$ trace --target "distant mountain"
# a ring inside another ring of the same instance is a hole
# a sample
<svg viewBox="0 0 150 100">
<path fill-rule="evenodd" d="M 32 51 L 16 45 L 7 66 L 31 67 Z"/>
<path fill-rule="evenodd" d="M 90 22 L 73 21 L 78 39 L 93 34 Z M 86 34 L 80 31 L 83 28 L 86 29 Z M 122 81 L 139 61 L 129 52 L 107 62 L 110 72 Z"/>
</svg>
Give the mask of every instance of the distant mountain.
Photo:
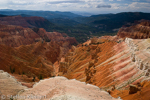
<svg viewBox="0 0 150 100">
<path fill-rule="evenodd" d="M 76 11 L 72 11 L 70 12 L 80 15 L 89 17 L 87 16 L 95 15 L 92 13 L 84 12 Z"/>
<path fill-rule="evenodd" d="M 66 16 L 66 18 L 72 18 L 79 17 L 83 17 L 81 15 L 75 14 L 71 12 L 66 12 L 54 11 L 56 12 L 52 12 L 56 14 Z M 60 18 L 61 16 L 58 17 Z"/>
<path fill-rule="evenodd" d="M 54 19 L 49 20 L 51 21 L 51 22 L 61 26 L 75 26 L 79 24 L 80 24 L 80 23 L 74 20 L 70 19 L 56 18 Z"/>
<path fill-rule="evenodd" d="M 0 11 L 14 11 L 11 9 L 0 9 Z"/>
<path fill-rule="evenodd" d="M 25 17 L 31 17 L 31 15 L 21 14 L 20 15 L 20 16 Z"/>
<path fill-rule="evenodd" d="M 6 15 L 4 15 L 0 14 L 0 17 L 6 17 Z"/>
<path fill-rule="evenodd" d="M 40 11 L 26 10 L 12 10 L 8 9 L 10 10 L 1 9 L 0 12 L 0 14 L 9 15 L 19 15 L 23 14 L 32 16 L 36 16 L 43 17 L 48 19 L 59 18 L 70 18 L 81 17 L 83 16 L 79 15 L 69 12 L 65 12 L 53 11 Z"/>
<path fill-rule="evenodd" d="M 88 17 L 81 18 L 77 18 L 73 19 L 75 20 L 82 23 L 94 26 L 100 28 L 102 30 L 108 31 L 108 30 L 110 31 L 114 29 L 122 27 L 122 25 L 129 24 L 129 23 L 133 23 L 134 21 L 143 19 L 150 20 L 150 13 L 134 12 L 121 12 L 123 13 L 111 14 L 105 14 L 95 15 Z"/>
<path fill-rule="evenodd" d="M 127 26 L 131 26 L 134 22 L 142 19 L 149 20 L 150 20 L 150 13 L 134 12 L 125 12 L 114 14 L 108 13 L 110 14 L 104 14 L 94 15 L 87 17 L 79 15 L 69 12 L 50 11 L 39 11 L 21 10 L 0 10 L 0 14 L 7 15 L 19 15 L 25 18 L 25 19 L 31 19 L 29 18 L 27 17 L 39 16 L 37 17 L 42 17 L 46 20 L 44 22 L 39 19 L 35 21 L 32 17 L 31 20 L 26 20 L 28 24 L 32 25 L 36 27 L 44 28 L 48 31 L 55 31 L 63 33 L 65 33 L 70 36 L 76 38 L 78 42 L 84 42 L 91 37 L 95 36 L 110 35 L 116 35 L 118 31 L 123 25 Z M 16 22 L 14 21 L 15 24 L 17 24 L 21 22 L 23 20 L 17 19 L 16 18 Z M 13 22 L 13 20 L 10 20 L 10 22 Z M 24 24 L 25 23 L 21 24 L 24 25 Z"/>
<path fill-rule="evenodd" d="M 76 17 L 72 19 L 57 18 L 51 19 L 49 20 L 62 28 L 58 29 L 57 30 L 57 31 L 64 32 L 68 34 L 70 36 L 76 37 L 77 41 L 82 42 L 86 41 L 88 39 L 93 36 L 111 35 L 116 35 L 118 31 L 123 25 L 127 26 L 131 26 L 134 22 L 143 19 L 150 20 L 150 13 L 134 12 L 124 12 L 115 14 L 108 13 L 110 14 L 105 14 L 93 15 L 89 17 Z"/>
<path fill-rule="evenodd" d="M 104 17 L 106 18 L 102 20 L 100 19 L 101 20 L 96 20 L 92 22 L 90 22 L 90 24 L 97 25 L 97 26 L 101 26 L 102 24 L 105 25 L 106 30 L 109 30 L 107 29 L 111 30 L 117 28 L 119 28 L 123 25 L 130 23 L 134 23 L 134 21 L 143 19 L 150 20 L 150 13 L 135 12 L 126 12 L 122 13 L 114 14 L 109 14 L 105 16 L 98 16 L 99 18 Z"/>
<path fill-rule="evenodd" d="M 39 28 L 43 28 L 50 31 L 54 31 L 52 30 L 55 29 L 53 30 L 58 29 L 58 26 L 57 26 L 46 19 L 42 17 L 30 16 L 32 17 L 30 17 L 27 15 L 23 15 L 22 13 L 22 15 L 14 16 L 10 16 L 0 15 L 1 16 L 3 17 L 0 17 L 0 24 L 3 25 L 12 25 L 21 26 L 25 28 L 32 28 L 36 27 Z M 21 16 L 25 16 L 23 17 Z M 28 16 L 28 17 L 26 17 L 27 16 Z"/>
</svg>

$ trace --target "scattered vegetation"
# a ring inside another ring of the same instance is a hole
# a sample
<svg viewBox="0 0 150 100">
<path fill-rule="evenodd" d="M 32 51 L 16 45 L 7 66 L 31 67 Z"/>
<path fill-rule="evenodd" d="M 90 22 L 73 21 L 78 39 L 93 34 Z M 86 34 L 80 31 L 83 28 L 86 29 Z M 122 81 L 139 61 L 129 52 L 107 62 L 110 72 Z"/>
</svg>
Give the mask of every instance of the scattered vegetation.
<svg viewBox="0 0 150 100">
<path fill-rule="evenodd" d="M 40 73 L 39 78 L 41 81 L 43 78 L 43 77 Z"/>
<path fill-rule="evenodd" d="M 12 68 L 10 65 L 10 70 L 12 74 L 15 72 L 15 68 Z"/>
<path fill-rule="evenodd" d="M 23 75 L 26 73 L 23 71 L 22 74 Z"/>
<path fill-rule="evenodd" d="M 32 28 L 33 31 L 37 33 L 39 30 L 39 28 L 34 27 L 36 28 Z"/>
<path fill-rule="evenodd" d="M 34 75 L 32 81 L 35 82 L 35 77 Z"/>
</svg>

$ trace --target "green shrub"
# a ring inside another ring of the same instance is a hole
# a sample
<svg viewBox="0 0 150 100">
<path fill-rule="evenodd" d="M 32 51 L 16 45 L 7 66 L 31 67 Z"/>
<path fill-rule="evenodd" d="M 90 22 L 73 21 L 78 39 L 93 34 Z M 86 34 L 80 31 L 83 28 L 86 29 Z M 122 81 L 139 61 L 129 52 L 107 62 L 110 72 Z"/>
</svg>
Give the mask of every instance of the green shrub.
<svg viewBox="0 0 150 100">
<path fill-rule="evenodd" d="M 10 70 L 12 74 L 15 72 L 15 68 L 12 69 L 10 65 Z"/>
<path fill-rule="evenodd" d="M 41 81 L 43 78 L 43 77 L 40 73 L 39 78 Z"/>
</svg>

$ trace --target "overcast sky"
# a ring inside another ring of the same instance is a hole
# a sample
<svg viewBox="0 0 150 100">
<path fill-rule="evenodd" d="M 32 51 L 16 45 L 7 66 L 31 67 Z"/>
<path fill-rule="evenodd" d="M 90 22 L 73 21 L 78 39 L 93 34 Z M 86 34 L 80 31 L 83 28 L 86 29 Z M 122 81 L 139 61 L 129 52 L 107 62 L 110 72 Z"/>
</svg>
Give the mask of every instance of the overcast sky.
<svg viewBox="0 0 150 100">
<path fill-rule="evenodd" d="M 111 13 L 126 12 L 133 11 L 150 12 L 150 0 L 0 0 L 0 9 L 6 9 L 23 10 L 40 10 L 57 11 L 85 11 L 87 12 L 100 14 L 101 13 Z"/>
</svg>

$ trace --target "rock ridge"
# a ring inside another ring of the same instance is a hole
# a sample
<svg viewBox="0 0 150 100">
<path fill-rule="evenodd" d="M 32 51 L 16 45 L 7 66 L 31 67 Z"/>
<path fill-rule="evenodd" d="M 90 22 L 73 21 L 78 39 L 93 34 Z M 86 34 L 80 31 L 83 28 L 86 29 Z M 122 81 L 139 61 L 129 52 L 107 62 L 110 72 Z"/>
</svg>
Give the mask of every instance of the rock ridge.
<svg viewBox="0 0 150 100">
<path fill-rule="evenodd" d="M 53 100 L 85 100 L 120 100 L 122 99 L 117 99 L 113 98 L 106 92 L 101 90 L 96 86 L 89 84 L 83 83 L 85 82 L 80 82 L 74 79 L 70 80 L 64 77 L 56 76 L 58 77 L 55 77 L 43 80 L 40 81 L 33 86 L 33 88 L 26 90 L 23 92 L 19 93 L 20 96 L 25 96 L 29 94 L 37 95 L 41 95 L 44 96 L 45 94 L 46 99 Z M 30 100 L 29 98 L 28 100 Z"/>
<path fill-rule="evenodd" d="M 131 54 L 131 60 L 133 63 L 134 61 L 138 69 L 142 70 L 145 74 L 145 76 L 150 76 L 150 45 L 149 47 L 150 41 L 149 43 L 150 39 L 134 40 L 130 38 L 126 38 L 125 41 L 130 48 Z"/>
</svg>

